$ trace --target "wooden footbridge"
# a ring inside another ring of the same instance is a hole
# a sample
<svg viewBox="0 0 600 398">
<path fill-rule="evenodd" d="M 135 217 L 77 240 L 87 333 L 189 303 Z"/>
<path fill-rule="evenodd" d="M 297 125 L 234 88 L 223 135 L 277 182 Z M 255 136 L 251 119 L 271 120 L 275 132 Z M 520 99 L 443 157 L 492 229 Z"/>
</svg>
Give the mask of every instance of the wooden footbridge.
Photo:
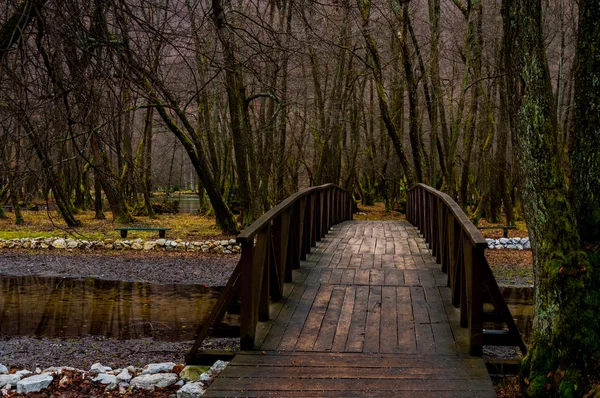
<svg viewBox="0 0 600 398">
<path fill-rule="evenodd" d="M 202 341 L 237 299 L 241 302 L 240 320 L 241 350 L 204 395 L 210 397 L 255 396 L 364 396 L 496 397 L 494 390 L 481 355 L 483 345 L 513 345 L 526 349 L 484 256 L 485 239 L 450 197 L 421 183 L 410 191 L 406 221 L 352 221 L 352 200 L 349 193 L 333 185 L 310 188 L 295 194 L 267 213 L 239 235 L 237 239 L 242 246 L 241 259 L 209 320 L 199 332 L 198 339 L 187 357 L 188 363 L 198 362 L 203 356 L 198 350 Z M 504 322 L 504 330 L 484 330 L 484 321 Z"/>
</svg>

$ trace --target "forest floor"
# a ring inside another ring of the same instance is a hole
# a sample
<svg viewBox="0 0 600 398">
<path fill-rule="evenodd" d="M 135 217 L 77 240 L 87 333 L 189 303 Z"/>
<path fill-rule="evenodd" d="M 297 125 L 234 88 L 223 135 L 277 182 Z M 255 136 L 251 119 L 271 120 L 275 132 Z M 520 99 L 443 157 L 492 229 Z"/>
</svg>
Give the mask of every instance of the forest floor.
<svg viewBox="0 0 600 398">
<path fill-rule="evenodd" d="M 0 249 L 0 275 L 24 276 L 33 275 L 102 279 L 165 284 L 203 284 L 209 286 L 223 286 L 239 259 L 238 255 L 203 254 L 196 252 L 163 252 L 105 251 L 99 250 L 70 252 L 62 250 L 49 251 Z M 54 339 L 30 336 L 0 336 L 0 362 L 11 367 L 32 369 L 60 365 L 67 365 L 87 369 L 96 362 L 115 368 L 126 366 L 168 361 L 183 363 L 185 353 L 193 342 L 159 342 L 151 339 L 119 340 L 95 336 L 65 339 Z M 20 226 L 14 225 L 14 214 L 8 213 L 9 218 L 0 220 L 0 238 L 7 239 L 44 236 L 73 237 L 90 240 L 99 239 L 118 239 L 119 235 L 108 212 L 106 220 L 95 220 L 93 212 L 82 212 L 76 216 L 82 223 L 81 227 L 69 228 L 61 221 L 56 213 L 43 211 L 22 211 L 26 223 Z M 172 228 L 167 234 L 168 238 L 185 240 L 228 239 L 233 237 L 221 234 L 215 224 L 214 218 L 191 214 L 163 214 L 155 218 L 135 217 L 138 225 L 168 227 Z M 532 285 L 532 259 L 530 250 L 487 250 L 486 255 L 500 284 L 521 285 Z M 379 203 L 374 206 L 359 206 L 359 212 L 353 216 L 358 220 L 403 220 L 405 215 L 395 211 L 386 212 L 383 204 Z M 208 339 L 205 344 L 206 349 L 238 349 L 237 339 Z M 507 380 L 495 380 L 500 396 L 510 397 L 512 390 L 518 389 L 518 385 Z M 522 222 L 516 230 L 509 231 L 509 237 L 523 237 L 528 235 Z M 501 230 L 484 230 L 484 237 L 499 238 L 502 234 Z M 143 232 L 130 237 L 154 238 L 154 233 Z M 482 220 L 479 225 L 490 225 Z"/>
</svg>

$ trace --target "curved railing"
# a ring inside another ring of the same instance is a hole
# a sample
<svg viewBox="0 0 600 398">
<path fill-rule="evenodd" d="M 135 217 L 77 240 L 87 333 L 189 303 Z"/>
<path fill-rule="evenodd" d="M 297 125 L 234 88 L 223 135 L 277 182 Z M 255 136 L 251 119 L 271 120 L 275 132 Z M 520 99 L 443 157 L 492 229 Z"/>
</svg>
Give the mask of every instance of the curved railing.
<svg viewBox="0 0 600 398">
<path fill-rule="evenodd" d="M 442 271 L 448 273 L 448 285 L 451 289 L 452 304 L 460 309 L 460 326 L 468 329 L 470 351 L 471 355 L 481 355 L 483 345 L 504 345 L 519 346 L 524 353 L 526 349 L 512 316 L 504 300 L 484 254 L 487 243 L 482 234 L 464 213 L 460 207 L 450 196 L 424 184 L 418 184 L 409 190 L 407 206 L 407 220 L 419 229 L 437 261 L 441 266 Z M 506 324 L 508 330 L 483 330 L 484 317 Z M 494 307 L 493 313 L 484 312 L 484 299 L 488 299 Z"/>
<path fill-rule="evenodd" d="M 310 248 L 325 235 L 333 225 L 352 218 L 352 198 L 350 193 L 333 184 L 328 184 L 320 186 L 308 188 L 293 194 L 262 216 L 238 235 L 237 241 L 242 247 L 241 264 L 241 304 L 240 323 L 241 349 L 253 349 L 257 322 L 269 320 L 269 297 L 274 301 L 280 300 L 283 293 L 283 282 L 292 282 L 292 269 L 299 268 L 301 260 L 305 260 Z"/>
<path fill-rule="evenodd" d="M 292 269 L 298 268 L 312 247 L 325 236 L 333 225 L 352 218 L 352 197 L 349 192 L 333 184 L 326 184 L 321 186 L 306 188 L 292 195 L 267 212 L 240 233 L 236 239 L 241 246 L 241 258 L 208 319 L 201 327 L 197 334 L 196 341 L 186 358 L 186 362 L 191 362 L 196 355 L 201 344 L 211 328 L 221 321 L 227 309 L 236 298 L 240 297 L 240 332 L 242 349 L 253 349 L 255 341 L 257 322 L 269 320 L 269 301 L 277 301 L 282 299 L 284 282 L 292 282 Z"/>
</svg>

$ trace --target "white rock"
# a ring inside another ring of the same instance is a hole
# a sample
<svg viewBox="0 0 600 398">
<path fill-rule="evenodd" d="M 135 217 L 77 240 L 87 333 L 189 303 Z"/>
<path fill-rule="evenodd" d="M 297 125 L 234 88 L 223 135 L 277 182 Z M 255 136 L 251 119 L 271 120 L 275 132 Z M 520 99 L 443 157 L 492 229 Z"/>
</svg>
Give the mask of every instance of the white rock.
<svg viewBox="0 0 600 398">
<path fill-rule="evenodd" d="M 499 240 L 501 244 L 506 245 L 509 241 L 509 239 L 507 238 L 500 238 Z"/>
<path fill-rule="evenodd" d="M 236 240 L 234 239 L 230 239 L 229 242 L 230 245 L 234 245 L 236 244 Z"/>
<path fill-rule="evenodd" d="M 531 249 L 531 242 L 529 241 L 525 242 L 523 245 L 523 249 Z"/>
<path fill-rule="evenodd" d="M 34 373 L 39 374 L 43 373 L 42 372 L 40 368 L 38 367 L 37 366 Z"/>
<path fill-rule="evenodd" d="M 516 238 L 512 238 L 511 240 L 513 244 L 521 244 L 521 238 L 515 237 Z"/>
<path fill-rule="evenodd" d="M 142 250 L 143 248 L 143 246 L 139 243 L 138 242 L 134 242 L 131 246 L 132 249 L 135 250 Z"/>
<path fill-rule="evenodd" d="M 177 386 L 181 386 L 185 385 L 185 381 L 184 380 L 180 380 L 176 382 L 175 385 Z"/>
<path fill-rule="evenodd" d="M 33 392 L 38 392 L 47 387 L 52 383 L 53 377 L 47 374 L 40 374 L 25 378 L 21 380 L 17 383 L 17 393 L 21 394 L 25 394 Z"/>
<path fill-rule="evenodd" d="M 177 392 L 177 398 L 196 398 L 202 396 L 206 390 L 202 383 L 187 383 L 181 388 Z"/>
<path fill-rule="evenodd" d="M 209 383 L 211 382 L 214 377 L 209 373 L 208 372 L 204 372 L 199 376 L 198 380 L 202 382 Z M 210 370 L 209 371 L 210 373 Z"/>
<path fill-rule="evenodd" d="M 78 243 L 77 240 L 73 239 L 67 239 L 66 242 L 66 248 L 73 249 L 78 247 Z"/>
<path fill-rule="evenodd" d="M 529 240 L 529 237 L 526 237 L 521 239 L 521 243 L 524 244 L 528 242 L 529 242 L 530 238 Z"/>
<path fill-rule="evenodd" d="M 144 243 L 143 248 L 145 250 L 150 250 L 154 249 L 157 244 L 156 242 L 152 241 L 148 241 Z"/>
<path fill-rule="evenodd" d="M 497 250 L 505 248 L 500 244 L 499 245 L 495 245 L 495 249 Z"/>
<path fill-rule="evenodd" d="M 176 374 L 172 373 L 160 373 L 158 374 L 147 374 L 141 375 L 136 377 L 131 380 L 131 385 L 139 388 L 148 389 L 153 389 L 156 387 L 166 387 L 176 383 L 178 378 Z"/>
<path fill-rule="evenodd" d="M 64 239 L 60 238 L 53 241 L 52 244 L 53 247 L 58 249 L 62 249 L 66 248 L 66 243 Z"/>
<path fill-rule="evenodd" d="M 132 379 L 132 375 L 129 373 L 128 369 L 123 369 L 116 377 L 118 381 L 123 381 L 128 382 Z"/>
<path fill-rule="evenodd" d="M 490 244 L 489 246 L 488 244 L 488 249 L 493 249 L 496 247 L 492 244 Z"/>
<path fill-rule="evenodd" d="M 517 244 L 516 247 L 518 250 L 523 250 L 523 245 L 521 244 Z"/>
<path fill-rule="evenodd" d="M 65 370 L 72 371 L 77 371 L 77 369 L 72 367 L 65 366 L 63 367 L 50 367 L 43 370 L 42 372 L 45 373 L 51 374 L 58 375 L 62 374 Z"/>
<path fill-rule="evenodd" d="M 227 246 L 229 243 L 229 241 L 225 240 L 223 240 L 219 242 L 220 246 Z"/>
<path fill-rule="evenodd" d="M 20 376 L 21 377 L 26 377 L 33 374 L 34 373 L 28 370 L 24 369 L 25 370 L 22 370 L 15 372 L 15 374 Z"/>
<path fill-rule="evenodd" d="M 494 239 L 489 238 L 485 238 L 486 242 L 489 244 L 494 242 Z"/>
<path fill-rule="evenodd" d="M 1 375 L 0 376 L 0 388 L 3 388 L 8 385 L 12 388 L 16 388 L 17 384 L 21 379 L 20 375 L 14 374 L 3 374 Z"/>
<path fill-rule="evenodd" d="M 508 249 L 515 249 L 517 248 L 516 245 L 512 244 L 510 244 L 505 247 Z"/>
<path fill-rule="evenodd" d="M 151 374 L 162 373 L 166 373 L 171 372 L 171 371 L 176 365 L 175 363 L 171 362 L 168 362 L 164 363 L 159 363 L 149 364 L 145 366 L 142 372 L 142 375 Z"/>
<path fill-rule="evenodd" d="M 112 370 L 112 368 L 103 366 L 101 363 L 96 363 L 92 365 L 90 369 L 90 372 L 95 373 L 104 373 L 108 372 Z"/>
<path fill-rule="evenodd" d="M 156 240 L 156 244 L 159 246 L 165 246 L 166 242 L 166 239 L 161 239 L 163 238 Z"/>
<path fill-rule="evenodd" d="M 220 360 L 217 360 L 208 371 L 211 375 L 217 375 L 221 373 L 227 366 L 228 362 Z"/>
<path fill-rule="evenodd" d="M 0 365 L 0 374 L 8 374 L 9 372 L 9 370 L 5 365 L 1 364 Z"/>
<path fill-rule="evenodd" d="M 102 384 L 108 385 L 108 384 L 112 385 L 116 385 L 117 383 L 117 377 L 114 375 L 103 373 L 101 373 L 96 377 L 91 380 L 95 382 L 99 382 Z"/>
</svg>

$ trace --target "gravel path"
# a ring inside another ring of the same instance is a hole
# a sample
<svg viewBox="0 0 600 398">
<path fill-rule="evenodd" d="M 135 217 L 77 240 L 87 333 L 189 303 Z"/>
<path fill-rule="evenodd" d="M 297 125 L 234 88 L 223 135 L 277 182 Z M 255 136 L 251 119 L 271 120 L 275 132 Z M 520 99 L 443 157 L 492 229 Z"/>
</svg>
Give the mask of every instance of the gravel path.
<svg viewBox="0 0 600 398">
<path fill-rule="evenodd" d="M 239 256 L 229 255 L 225 256 L 213 255 L 204 255 L 197 253 L 186 253 L 126 252 L 106 254 L 83 254 L 79 252 L 75 254 L 66 252 L 49 254 L 36 252 L 32 254 L 20 253 L 6 250 L 0 252 L 0 275 L 26 276 L 31 275 L 83 278 L 92 277 L 108 280 L 115 280 L 169 284 L 204 284 L 208 286 L 224 286 L 239 260 Z"/>
</svg>

